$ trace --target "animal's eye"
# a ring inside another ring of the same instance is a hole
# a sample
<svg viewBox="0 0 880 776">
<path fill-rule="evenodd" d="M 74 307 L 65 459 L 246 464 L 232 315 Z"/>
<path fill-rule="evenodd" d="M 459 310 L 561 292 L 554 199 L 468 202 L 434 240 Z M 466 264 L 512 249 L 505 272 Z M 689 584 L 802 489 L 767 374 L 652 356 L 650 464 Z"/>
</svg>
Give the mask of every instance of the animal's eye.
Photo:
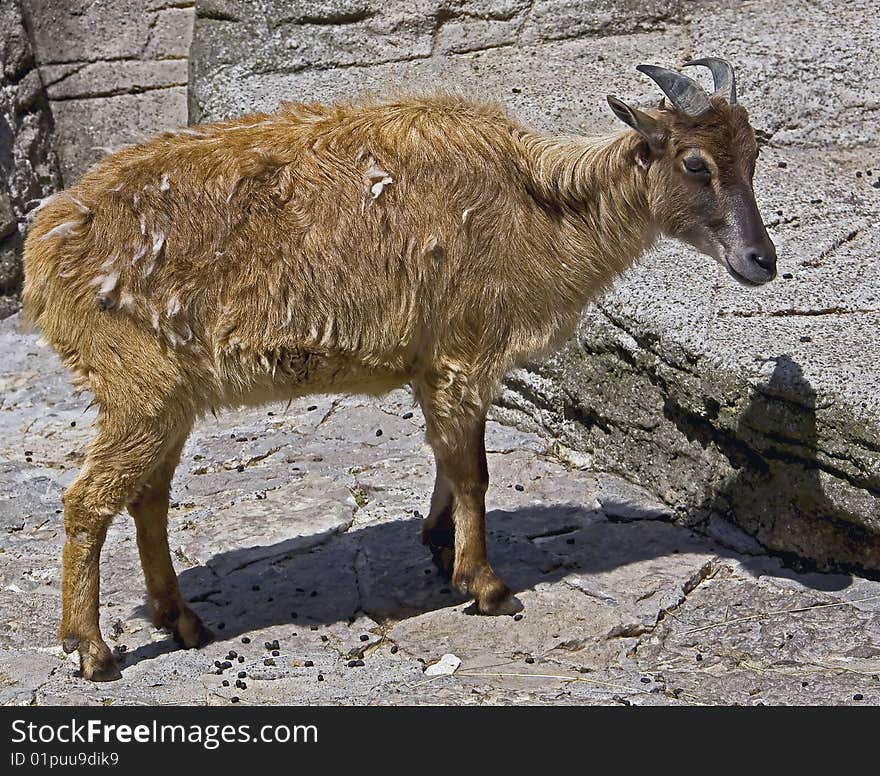
<svg viewBox="0 0 880 776">
<path fill-rule="evenodd" d="M 685 158 L 683 163 L 686 171 L 690 173 L 699 174 L 707 173 L 708 171 L 705 163 L 701 157 L 697 156 L 690 156 Z"/>
</svg>

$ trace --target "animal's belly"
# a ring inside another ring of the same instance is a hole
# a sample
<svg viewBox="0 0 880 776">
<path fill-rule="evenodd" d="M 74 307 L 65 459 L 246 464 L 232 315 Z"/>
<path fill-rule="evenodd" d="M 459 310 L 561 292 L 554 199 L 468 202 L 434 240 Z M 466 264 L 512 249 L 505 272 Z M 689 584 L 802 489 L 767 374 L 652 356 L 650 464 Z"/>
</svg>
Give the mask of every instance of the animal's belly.
<svg viewBox="0 0 880 776">
<path fill-rule="evenodd" d="M 280 348 L 269 353 L 249 354 L 240 350 L 233 356 L 225 354 L 219 369 L 223 376 L 223 391 L 225 403 L 255 405 L 319 393 L 354 393 L 381 395 L 399 387 L 411 379 L 411 371 L 402 359 L 366 359 L 358 354 L 325 352 L 306 349 Z"/>
</svg>

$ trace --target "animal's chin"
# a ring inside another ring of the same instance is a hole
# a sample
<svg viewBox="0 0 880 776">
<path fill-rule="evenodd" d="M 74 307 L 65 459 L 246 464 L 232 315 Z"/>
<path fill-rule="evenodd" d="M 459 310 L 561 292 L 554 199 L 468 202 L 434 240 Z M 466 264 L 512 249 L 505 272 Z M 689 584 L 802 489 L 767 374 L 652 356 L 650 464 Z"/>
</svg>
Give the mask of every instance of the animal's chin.
<svg viewBox="0 0 880 776">
<path fill-rule="evenodd" d="M 753 280 L 743 275 L 734 268 L 726 255 L 724 255 L 721 260 L 722 264 L 731 276 L 741 285 L 751 288 L 759 287 L 773 278 L 769 278 L 762 280 Z"/>
</svg>

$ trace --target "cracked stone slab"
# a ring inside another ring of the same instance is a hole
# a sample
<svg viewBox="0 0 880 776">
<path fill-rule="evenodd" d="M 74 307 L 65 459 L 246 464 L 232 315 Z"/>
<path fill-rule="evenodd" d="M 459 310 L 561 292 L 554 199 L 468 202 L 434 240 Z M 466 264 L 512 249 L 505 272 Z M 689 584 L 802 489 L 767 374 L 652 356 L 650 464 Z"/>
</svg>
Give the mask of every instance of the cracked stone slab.
<svg viewBox="0 0 880 776">
<path fill-rule="evenodd" d="M 348 489 L 324 478 L 307 475 L 301 479 L 267 490 L 257 498 L 238 501 L 203 514 L 189 513 L 186 521 L 192 525 L 185 535 L 180 533 L 180 551 L 195 563 L 209 566 L 220 578 L 250 564 L 280 555 L 289 556 L 304 552 L 330 539 L 333 535 L 345 532 L 352 524 L 355 502 Z M 243 548 L 254 535 L 259 537 L 259 544 Z"/>
<path fill-rule="evenodd" d="M 616 130 L 614 118 L 605 107 L 605 95 L 611 88 L 625 99 L 644 102 L 649 92 L 635 71 L 617 66 L 620 61 L 638 62 L 645 49 L 657 52 L 657 57 L 671 57 L 683 41 L 681 28 L 675 26 L 666 33 L 644 33 L 603 38 L 584 38 L 545 44 L 513 44 L 446 56 L 418 56 L 407 60 L 337 68 L 330 79 L 323 68 L 290 69 L 280 63 L 255 67 L 240 57 L 224 58 L 224 52 L 213 49 L 224 39 L 207 36 L 200 47 L 193 45 L 198 57 L 192 83 L 194 113 L 202 122 L 256 110 L 274 110 L 281 99 L 295 94 L 298 100 L 330 101 L 398 91 L 406 93 L 435 90 L 438 83 L 481 99 L 491 98 L 501 101 L 521 120 L 546 129 L 554 128 L 570 131 Z"/>
<path fill-rule="evenodd" d="M 56 71 L 56 67 L 69 68 L 69 65 L 43 67 L 44 74 L 50 82 L 47 88 L 47 94 L 53 101 L 110 96 L 117 94 L 142 92 L 152 89 L 174 86 L 186 86 L 188 80 L 187 63 L 185 59 L 170 59 L 153 62 L 141 60 L 106 61 L 86 63 L 65 75 Z"/>
<path fill-rule="evenodd" d="M 667 618 L 639 647 L 639 659 L 653 660 L 662 652 L 656 666 L 664 673 L 667 683 L 681 688 L 696 700 L 707 698 L 727 704 L 781 703 L 783 698 L 798 705 L 850 703 L 858 693 L 866 704 L 878 703 L 880 686 L 875 678 L 880 667 L 880 621 L 874 612 L 862 612 L 829 593 L 802 586 L 780 586 L 763 577 L 756 583 L 734 563 L 692 592 L 671 618 Z M 877 601 L 877 584 L 870 586 Z"/>
<path fill-rule="evenodd" d="M 649 0 L 645 2 L 636 2 L 616 0 L 603 0 L 585 5 L 575 0 L 537 0 L 531 4 L 522 38 L 524 42 L 544 41 L 549 42 L 587 36 L 604 36 L 648 31 L 663 30 L 682 21 L 680 4 L 672 0 Z"/>
</svg>

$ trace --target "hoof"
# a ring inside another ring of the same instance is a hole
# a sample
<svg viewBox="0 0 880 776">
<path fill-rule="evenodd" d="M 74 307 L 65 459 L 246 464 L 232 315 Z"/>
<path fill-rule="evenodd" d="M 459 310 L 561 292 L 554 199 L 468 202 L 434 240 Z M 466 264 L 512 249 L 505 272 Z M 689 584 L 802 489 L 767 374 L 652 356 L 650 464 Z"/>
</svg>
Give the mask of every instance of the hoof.
<svg viewBox="0 0 880 776">
<path fill-rule="evenodd" d="M 523 610 L 523 605 L 510 589 L 488 566 L 484 566 L 470 576 L 464 575 L 453 581 L 459 589 L 472 595 L 475 599 L 476 609 L 480 614 L 493 616 L 504 615 L 513 615 Z"/>
<path fill-rule="evenodd" d="M 506 597 L 499 601 L 495 602 L 477 601 L 477 608 L 480 614 L 490 616 L 500 616 L 504 615 L 511 616 L 521 612 L 524 608 L 523 604 L 517 597 L 509 593 Z"/>
<path fill-rule="evenodd" d="M 199 649 L 214 641 L 215 637 L 214 633 L 199 621 L 195 630 L 191 630 L 185 637 L 180 630 L 173 630 L 173 638 L 177 644 L 186 649 Z"/>
<path fill-rule="evenodd" d="M 114 681 L 123 677 L 108 647 L 104 643 L 86 642 L 81 642 L 79 647 L 81 676 L 88 680 L 97 682 Z"/>
<path fill-rule="evenodd" d="M 111 661 L 110 663 L 95 667 L 88 673 L 81 668 L 83 677 L 95 682 L 102 682 L 115 681 L 122 678 L 121 672 L 115 662 Z"/>
<path fill-rule="evenodd" d="M 187 608 L 176 620 L 173 624 L 166 625 L 172 632 L 172 636 L 177 644 L 186 649 L 201 648 L 214 640 L 214 634 L 204 625 L 196 614 Z"/>
</svg>

